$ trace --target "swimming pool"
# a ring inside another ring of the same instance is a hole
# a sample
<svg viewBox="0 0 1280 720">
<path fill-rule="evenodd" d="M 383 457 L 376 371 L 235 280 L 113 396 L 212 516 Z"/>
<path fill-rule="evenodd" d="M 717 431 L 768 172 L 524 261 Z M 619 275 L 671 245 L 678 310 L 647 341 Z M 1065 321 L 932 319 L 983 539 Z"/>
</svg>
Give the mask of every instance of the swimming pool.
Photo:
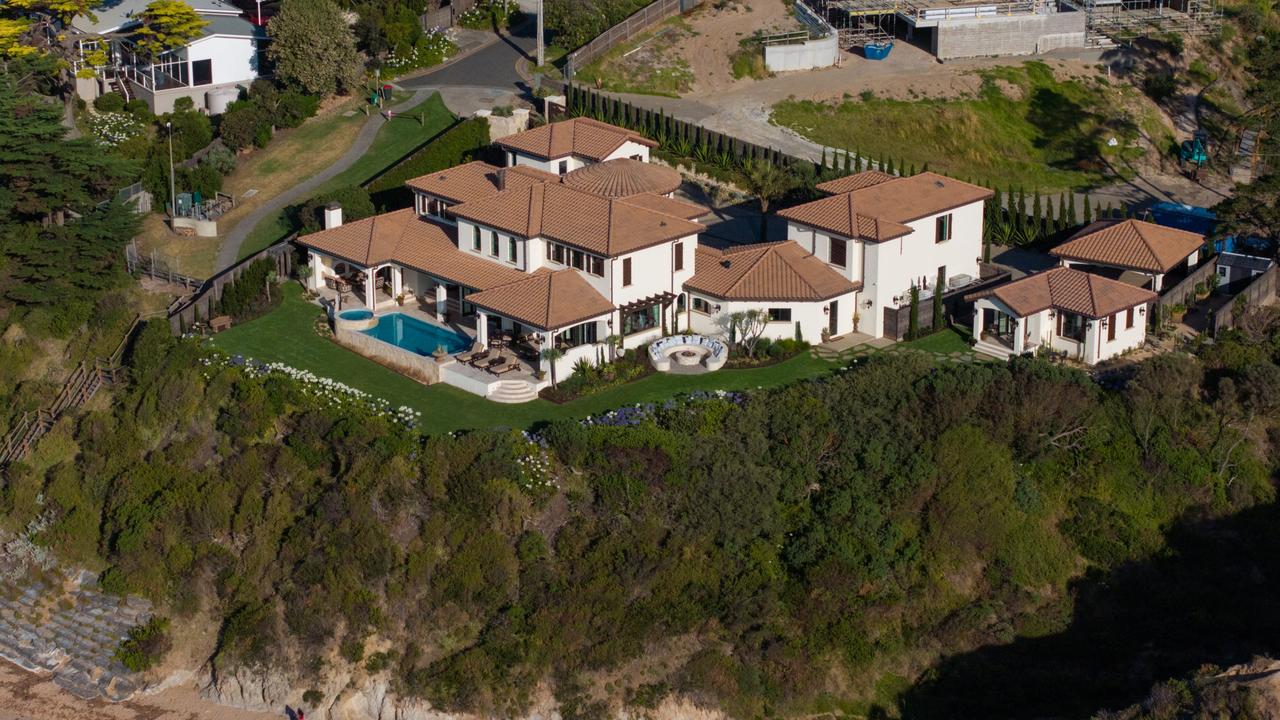
<svg viewBox="0 0 1280 720">
<path fill-rule="evenodd" d="M 403 313 L 391 313 L 380 316 L 376 325 L 360 332 L 388 343 L 421 355 L 431 355 L 438 346 L 442 346 L 450 354 L 461 352 L 469 348 L 472 342 L 471 338 L 463 334 L 429 324 Z"/>
<path fill-rule="evenodd" d="M 372 319 L 373 315 L 372 310 L 362 309 L 358 309 L 356 310 L 347 310 L 340 313 L 339 317 L 344 320 L 356 321 Z"/>
</svg>

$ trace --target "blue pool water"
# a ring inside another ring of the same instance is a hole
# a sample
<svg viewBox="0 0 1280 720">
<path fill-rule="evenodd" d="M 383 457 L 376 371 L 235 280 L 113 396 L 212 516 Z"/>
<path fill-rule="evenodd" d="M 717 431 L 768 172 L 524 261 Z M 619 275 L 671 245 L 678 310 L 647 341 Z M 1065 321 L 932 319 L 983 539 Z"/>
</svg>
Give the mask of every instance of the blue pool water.
<svg viewBox="0 0 1280 720">
<path fill-rule="evenodd" d="M 373 317 L 373 313 L 371 310 L 363 309 L 359 309 L 355 310 L 347 310 L 338 314 L 341 319 L 353 321 L 367 320 Z"/>
<path fill-rule="evenodd" d="M 360 332 L 404 349 L 423 355 L 431 355 L 439 345 L 451 354 L 461 352 L 469 348 L 473 342 L 468 336 L 429 324 L 402 313 L 390 313 L 380 317 L 376 326 Z"/>
</svg>

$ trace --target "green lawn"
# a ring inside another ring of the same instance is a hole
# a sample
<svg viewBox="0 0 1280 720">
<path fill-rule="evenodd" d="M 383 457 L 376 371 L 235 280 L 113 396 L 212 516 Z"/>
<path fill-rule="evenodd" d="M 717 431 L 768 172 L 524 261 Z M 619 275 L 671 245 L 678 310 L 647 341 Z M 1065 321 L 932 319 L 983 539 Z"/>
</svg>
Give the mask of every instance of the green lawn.
<svg viewBox="0 0 1280 720">
<path fill-rule="evenodd" d="M 297 284 L 289 283 L 281 287 L 286 296 L 282 306 L 268 315 L 218 334 L 212 341 L 218 349 L 268 362 L 279 362 L 342 382 L 399 405 L 406 405 L 422 412 L 422 428 L 429 433 L 500 426 L 523 428 L 554 419 L 584 417 L 629 404 L 666 399 L 682 392 L 697 390 L 737 390 L 775 386 L 823 374 L 837 366 L 807 353 L 770 367 L 748 370 L 723 370 L 707 375 L 693 376 L 656 373 L 629 384 L 561 405 L 542 400 L 518 405 L 500 405 L 445 384 L 426 386 L 390 370 L 315 334 L 312 321 L 323 310 L 305 301 Z"/>
<path fill-rule="evenodd" d="M 948 328 L 915 340 L 902 343 L 900 347 L 905 347 L 943 354 L 949 354 L 953 352 L 967 353 L 972 351 L 965 336 L 955 330 Z"/>
<path fill-rule="evenodd" d="M 323 184 L 312 195 L 316 195 L 343 187 L 362 185 L 401 159 L 420 145 L 447 127 L 455 118 L 438 94 L 433 94 L 421 103 L 401 113 L 382 126 L 369 150 L 349 168 Z M 240 250 L 240 257 L 246 257 L 281 240 L 295 229 L 290 224 L 285 212 L 281 211 L 265 219 L 256 226 L 246 239 Z M 419 121 L 420 113 L 425 113 L 425 124 Z"/>
<path fill-rule="evenodd" d="M 1101 75 L 1059 82 L 1045 63 L 1028 63 L 979 71 L 984 82 L 976 96 L 951 99 L 893 100 L 868 96 L 829 103 L 788 99 L 773 105 L 772 121 L 824 145 L 922 168 L 927 161 L 930 169 L 972 181 L 1046 191 L 1096 186 L 1115 176 L 1132 175 L 1125 162 L 1146 152 L 1137 140 L 1162 126 L 1155 105 L 1130 85 L 1112 85 Z M 1162 137 L 1152 137 L 1153 142 L 1168 144 Z M 1112 137 L 1119 141 L 1115 148 L 1107 144 Z"/>
</svg>

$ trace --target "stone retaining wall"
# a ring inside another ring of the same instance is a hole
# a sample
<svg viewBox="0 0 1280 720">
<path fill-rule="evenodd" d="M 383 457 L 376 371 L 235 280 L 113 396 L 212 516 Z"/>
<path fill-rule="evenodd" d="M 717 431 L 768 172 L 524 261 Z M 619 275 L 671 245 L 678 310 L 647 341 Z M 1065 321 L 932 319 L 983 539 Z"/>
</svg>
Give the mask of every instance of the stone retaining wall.
<svg viewBox="0 0 1280 720">
<path fill-rule="evenodd" d="M 361 333 L 340 328 L 335 331 L 335 340 L 345 347 L 374 360 L 424 384 L 432 384 L 440 382 L 440 365 L 432 357 L 420 355 Z"/>
</svg>

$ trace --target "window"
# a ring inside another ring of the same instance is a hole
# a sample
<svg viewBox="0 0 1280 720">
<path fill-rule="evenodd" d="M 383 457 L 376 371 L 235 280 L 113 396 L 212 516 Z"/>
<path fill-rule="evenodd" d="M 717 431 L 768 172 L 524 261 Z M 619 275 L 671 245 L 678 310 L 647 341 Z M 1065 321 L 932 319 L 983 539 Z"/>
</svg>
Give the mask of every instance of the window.
<svg viewBox="0 0 1280 720">
<path fill-rule="evenodd" d="M 596 256 L 590 256 L 590 274 L 600 277 L 603 277 L 604 273 L 604 259 Z"/>
<path fill-rule="evenodd" d="M 681 271 L 684 267 L 684 258 L 683 243 L 678 242 L 674 244 L 673 249 L 674 254 L 673 267 L 674 271 Z"/>
<path fill-rule="evenodd" d="M 936 238 L 935 242 L 941 243 L 952 239 L 952 213 L 938 217 L 936 220 Z"/>
<path fill-rule="evenodd" d="M 1074 340 L 1078 342 L 1083 342 L 1085 335 L 1085 317 L 1076 314 L 1060 311 L 1058 313 L 1058 335 L 1064 338 Z"/>
<path fill-rule="evenodd" d="M 597 323 L 593 321 L 572 327 L 556 335 L 556 347 L 575 347 L 598 342 L 597 337 Z"/>
<path fill-rule="evenodd" d="M 209 59 L 197 60 L 192 62 L 192 86 L 198 86 L 212 84 L 212 71 L 210 58 Z"/>
<path fill-rule="evenodd" d="M 500 253 L 500 237 L 496 232 L 491 235 L 490 253 L 494 257 L 499 257 Z"/>
<path fill-rule="evenodd" d="M 829 263 L 839 267 L 846 267 L 847 261 L 847 242 L 842 239 L 832 237 L 829 240 L 830 245 L 829 250 Z"/>
<path fill-rule="evenodd" d="M 510 237 L 508 243 L 509 261 L 513 263 L 517 262 L 518 254 L 517 241 L 514 237 Z"/>
<path fill-rule="evenodd" d="M 473 251 L 480 252 L 482 248 L 482 237 L 480 228 L 477 226 L 473 226 Z"/>
<path fill-rule="evenodd" d="M 565 259 L 565 247 L 558 244 L 551 244 L 552 251 L 551 252 L 553 261 L 562 265 L 566 264 Z"/>
<path fill-rule="evenodd" d="M 586 255 L 581 251 L 577 250 L 573 250 L 571 254 L 572 261 L 571 264 L 575 269 L 581 270 L 585 270 L 586 266 Z"/>
<path fill-rule="evenodd" d="M 632 285 L 632 262 L 631 258 L 625 258 L 623 261 L 623 269 L 622 286 L 626 287 Z"/>
<path fill-rule="evenodd" d="M 1118 313 L 1103 321 L 1107 323 L 1107 341 L 1115 341 L 1116 327 L 1118 323 Z"/>
<path fill-rule="evenodd" d="M 558 174 L 563 175 L 568 172 L 568 160 L 561 160 L 558 165 Z"/>
<path fill-rule="evenodd" d="M 770 308 L 768 311 L 769 322 L 791 322 L 791 308 Z"/>
<path fill-rule="evenodd" d="M 658 327 L 661 323 L 661 305 L 653 305 L 647 307 L 623 313 L 622 318 L 622 334 L 629 335 Z"/>
<path fill-rule="evenodd" d="M 1134 326 L 1134 320 L 1135 310 L 1131 306 L 1126 312 L 1126 329 L 1132 329 Z"/>
<path fill-rule="evenodd" d="M 706 299 L 699 297 L 693 297 L 691 301 L 692 309 L 696 312 L 707 314 L 711 314 L 713 310 L 711 303 Z"/>
</svg>

